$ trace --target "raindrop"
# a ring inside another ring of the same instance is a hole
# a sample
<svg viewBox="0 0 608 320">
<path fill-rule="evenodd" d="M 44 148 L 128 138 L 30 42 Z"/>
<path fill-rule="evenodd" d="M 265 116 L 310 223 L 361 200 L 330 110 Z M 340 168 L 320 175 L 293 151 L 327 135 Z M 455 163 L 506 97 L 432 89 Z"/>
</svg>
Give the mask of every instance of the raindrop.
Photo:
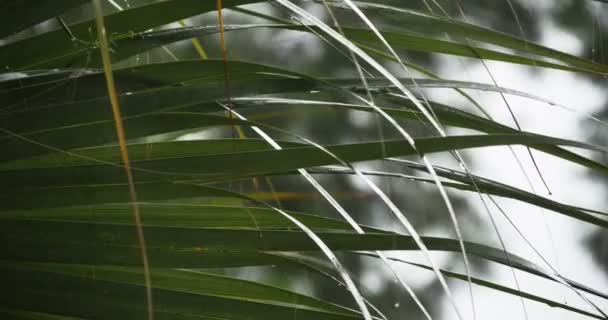
<svg viewBox="0 0 608 320">
<path fill-rule="evenodd" d="M 399 302 L 395 302 L 394 305 L 395 308 L 399 308 L 400 307 L 400 303 Z"/>
</svg>

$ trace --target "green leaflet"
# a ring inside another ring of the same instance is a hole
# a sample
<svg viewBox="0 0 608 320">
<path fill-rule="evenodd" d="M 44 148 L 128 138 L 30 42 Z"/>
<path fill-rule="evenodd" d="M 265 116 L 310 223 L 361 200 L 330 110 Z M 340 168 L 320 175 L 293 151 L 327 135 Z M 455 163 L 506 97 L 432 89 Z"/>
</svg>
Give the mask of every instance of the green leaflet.
<svg viewBox="0 0 608 320">
<path fill-rule="evenodd" d="M 391 28 L 427 35 L 440 36 L 446 33 L 461 39 L 468 39 L 487 43 L 532 54 L 562 62 L 571 66 L 601 73 L 608 73 L 608 66 L 601 64 L 556 50 L 504 33 L 446 17 L 394 6 L 363 1 L 354 1 L 358 7 L 372 14 L 381 13 L 382 19 L 388 19 Z M 327 1 L 331 5 L 346 8 L 340 1 Z"/>
<path fill-rule="evenodd" d="M 203 268 L 279 264 L 285 262 L 282 254 L 265 254 L 266 251 L 314 251 L 319 250 L 305 233 L 297 230 L 296 226 L 276 228 L 242 228 L 243 224 L 251 223 L 251 216 L 241 221 L 227 220 L 222 227 L 205 227 L 201 224 L 189 225 L 188 219 L 182 221 L 184 207 L 191 213 L 198 209 L 200 215 L 205 215 L 210 210 L 225 210 L 223 207 L 169 205 L 166 212 L 154 211 L 164 205 L 143 205 L 144 226 L 151 265 L 157 268 L 171 267 L 178 268 Z M 16 261 L 55 262 L 77 264 L 138 266 L 140 263 L 136 237 L 132 224 L 111 222 L 117 219 L 110 216 L 107 222 L 103 218 L 108 207 L 93 207 L 93 216 L 82 218 L 91 215 L 87 207 L 52 210 L 47 218 L 42 211 L 4 214 L 0 218 L 1 240 L 14 245 L 3 247 L 0 251 L 0 259 Z M 297 218 L 311 224 L 316 234 L 334 250 L 416 250 L 417 246 L 411 237 L 368 228 L 369 233 L 362 235 L 343 229 L 349 227 L 345 222 L 296 213 Z M 528 273 L 548 278 L 540 268 L 520 257 L 510 254 L 508 259 L 502 250 L 479 244 L 466 242 L 467 251 L 481 258 L 517 268 Z M 430 250 L 460 252 L 458 240 L 430 237 L 422 237 Z M 235 194 L 199 187 L 199 195 L 218 196 L 235 196 Z M 607 295 L 565 278 L 574 287 L 602 297 Z M 165 225 L 158 223 L 164 219 L 163 214 L 176 214 L 176 223 Z M 129 216 L 128 208 L 123 205 L 122 220 Z M 146 217 L 153 217 L 151 225 L 147 223 Z M 250 208 L 251 213 L 261 209 Z M 117 205 L 108 208 L 120 209 Z"/>
<path fill-rule="evenodd" d="M 10 71 L 19 71 L 25 69 L 37 69 L 57 67 L 68 67 L 76 65 L 82 66 L 86 64 L 86 55 L 90 54 L 96 46 L 95 42 L 94 21 L 91 20 L 70 26 L 70 30 L 79 41 L 72 41 L 63 29 L 50 32 L 31 38 L 0 47 L 0 60 Z M 210 1 L 182 0 L 172 0 L 154 3 L 109 15 L 104 18 L 108 27 L 107 34 L 126 34 L 148 30 L 154 27 L 166 24 L 202 13 L 215 10 L 216 6 L 215 2 Z M 224 0 L 222 4 L 226 7 L 257 2 L 252 0 Z M 27 55 L 21 54 L 28 51 Z"/>
<path fill-rule="evenodd" d="M 25 310 L 11 309 L 0 308 L 0 315 L 6 316 L 16 320 L 82 320 L 82 318 L 69 317 L 53 314 L 29 311 Z"/>
<path fill-rule="evenodd" d="M 603 319 L 602 317 L 577 308 L 548 299 L 542 297 L 525 291 L 521 291 L 479 278 L 475 277 L 471 277 L 471 281 L 475 284 L 502 292 L 545 304 L 552 307 L 560 308 L 598 319 Z M 297 253 L 277 253 L 276 255 L 299 264 L 309 269 L 320 273 L 326 276 L 333 276 L 333 270 L 326 262 L 314 257 L 308 255 Z M 468 281 L 468 276 L 466 275 L 444 269 L 440 269 L 441 273 L 448 277 Z M 394 258 L 387 258 L 390 260 L 411 265 L 417 267 L 428 270 L 433 270 L 428 266 L 423 264 L 415 263 L 400 259 Z M 363 252 L 348 252 L 362 256 L 369 256 L 378 258 L 378 254 Z"/>
<path fill-rule="evenodd" d="M 592 69 L 586 69 L 548 62 L 542 60 L 524 57 L 520 55 L 514 55 L 458 43 L 420 36 L 407 32 L 383 31 L 383 36 L 396 48 L 407 50 L 446 54 L 499 61 L 578 72 L 589 72 L 593 74 L 601 73 L 607 70 L 596 67 L 602 65 L 597 65 Z M 118 59 L 125 58 L 151 49 L 159 46 L 194 37 L 199 37 L 219 32 L 218 26 L 206 26 L 202 27 L 192 27 L 133 35 L 126 39 L 120 39 L 117 43 L 118 49 L 116 54 Z M 229 25 L 224 31 L 243 31 L 260 28 L 282 29 L 307 32 L 311 29 L 320 32 L 315 26 L 303 26 L 287 24 L 251 24 L 247 25 Z M 372 32 L 366 29 L 343 27 L 348 38 L 354 42 L 370 47 L 378 46 L 377 40 Z M 92 64 L 97 63 L 93 58 Z"/>
<path fill-rule="evenodd" d="M 206 296 L 213 296 L 236 300 L 249 301 L 274 305 L 282 305 L 346 315 L 356 315 L 353 311 L 327 302 L 286 290 L 240 279 L 198 271 L 194 272 L 171 269 L 155 269 L 152 273 L 154 288 Z M 128 267 L 96 267 L 93 271 L 89 266 L 57 264 L 42 264 L 4 263 L 1 267 L 23 270 L 39 271 L 72 276 L 97 281 L 105 281 L 139 286 L 143 286 L 143 274 L 140 268 Z"/>
<path fill-rule="evenodd" d="M 448 170 L 444 168 L 436 167 L 436 172 L 439 176 L 460 182 L 447 185 L 458 189 L 477 192 L 477 190 L 470 180 L 473 178 L 480 192 L 519 200 L 534 205 L 565 214 L 574 218 L 601 226 L 608 227 L 608 219 L 600 218 L 585 212 L 596 212 L 591 210 L 581 208 L 565 204 L 539 196 L 533 193 L 523 190 L 489 179 L 474 175 L 471 177 L 464 173 L 452 170 Z M 421 164 L 409 163 L 401 163 L 407 167 L 426 172 L 426 168 Z M 427 180 L 429 183 L 433 180 Z"/>
<path fill-rule="evenodd" d="M 148 226 L 205 228 L 266 229 L 270 230 L 277 229 L 293 229 L 295 225 L 272 209 L 253 207 L 244 207 L 190 204 L 162 203 L 139 203 L 143 222 Z M 103 223 L 132 225 L 132 220 L 129 204 L 107 204 L 82 207 L 49 208 L 41 210 L 11 211 L 0 212 L 0 219 L 15 219 L 57 221 L 67 221 L 87 223 Z M 345 222 L 318 216 L 293 212 L 288 213 L 309 227 L 315 230 L 327 229 L 349 231 L 353 229 Z M 382 230 L 363 226 L 364 230 L 379 232 Z"/>
<path fill-rule="evenodd" d="M 0 38 L 6 37 L 24 29 L 60 15 L 70 9 L 81 5 L 89 1 L 87 0 L 64 0 L 60 1 L 50 0 L 37 1 L 36 5 L 30 6 L 26 5 L 21 1 L 3 1 L 0 5 Z"/>
<path fill-rule="evenodd" d="M 495 51 L 473 46 L 469 43 L 463 44 L 417 35 L 408 30 L 404 31 L 390 30 L 382 30 L 385 37 L 394 47 L 409 50 L 448 54 L 536 66 L 596 74 L 605 74 L 608 70 L 606 66 L 599 64 L 538 45 L 501 33 L 442 17 L 433 16 L 418 12 L 393 8 L 393 10 L 400 10 L 400 20 L 405 13 L 406 20 L 411 18 L 414 31 L 426 31 L 439 29 L 444 32 L 448 26 L 452 32 L 479 40 L 513 49 L 525 50 L 566 64 L 558 64 L 532 58 Z M 151 28 L 123 28 L 122 21 L 127 14 L 140 10 L 151 10 L 153 5 L 149 5 L 108 16 L 109 23 L 115 30 L 116 61 L 144 51 L 180 40 L 217 33 L 219 28 L 213 26 L 181 28 L 167 31 L 136 33 Z M 95 43 L 85 44 L 78 42 L 76 46 L 69 47 L 66 35 L 60 30 L 34 38 L 0 48 L 0 58 L 3 53 L 8 56 L 25 46 L 40 46 L 39 41 L 51 39 L 64 40 L 63 50 L 50 51 L 40 57 L 27 57 L 29 64 L 48 67 L 66 66 L 67 62 L 78 65 L 99 66 L 99 59 L 94 51 L 88 52 Z M 316 29 L 313 25 L 305 27 L 292 24 L 252 24 L 248 25 L 228 25 L 225 31 L 247 30 L 257 28 L 273 28 L 295 30 L 309 32 L 309 28 Z M 377 40 L 370 30 L 348 27 L 343 27 L 349 39 L 367 46 L 375 44 Z M 83 35 L 84 23 L 73 27 L 73 33 L 78 37 Z M 9 70 L 20 70 L 20 65 L 9 65 Z M 168 6 L 179 12 L 181 3 L 173 7 Z M 120 21 L 118 25 L 109 22 L 113 18 Z M 235 1 L 246 3 L 255 1 Z M 19 60 L 18 55 L 11 60 Z M 172 21 L 162 20 L 165 24 Z M 381 9 L 391 8 L 386 6 Z"/>
<path fill-rule="evenodd" d="M 81 103 L 98 98 L 105 98 L 106 94 L 103 88 L 104 74 L 96 70 L 84 69 L 75 69 L 69 73 L 52 73 L 31 76 L 0 82 L 3 88 L 0 95 L 5 103 L 2 107 L 11 114 L 29 109 L 37 109 L 60 106 L 68 104 Z M 126 96 L 137 95 L 144 97 L 163 92 L 172 88 L 184 90 L 185 84 L 201 84 L 218 86 L 208 100 L 217 99 L 221 91 L 219 86 L 223 80 L 223 60 L 186 60 L 177 62 L 155 64 L 119 69 L 115 69 L 116 84 L 122 99 Z M 239 77 L 234 81 L 237 88 L 239 83 L 245 84 L 253 80 L 261 80 L 282 79 L 297 75 L 284 69 L 259 64 L 236 61 L 230 61 L 228 72 Z M 185 97 L 193 93 L 184 92 Z M 206 89 L 211 91 L 212 87 Z M 128 97 L 134 99 L 137 97 Z"/>
<path fill-rule="evenodd" d="M 334 158 L 313 146 L 293 147 L 282 150 L 251 151 L 247 145 L 251 143 L 260 144 L 255 140 L 224 140 L 220 143 L 215 140 L 207 140 L 184 142 L 170 142 L 135 144 L 129 145 L 135 177 L 138 182 L 173 179 L 196 179 L 202 181 L 214 181 L 295 170 L 293 169 L 338 164 Z M 86 185 L 118 183 L 123 181 L 119 163 L 119 154 L 116 146 L 107 146 L 75 150 L 72 154 L 58 153 L 37 159 L 43 163 L 37 164 L 36 158 L 32 161 L 35 165 L 33 169 L 10 170 L 10 163 L 7 170 L 0 171 L 0 178 L 16 187 L 55 186 L 80 184 Z M 566 145 L 593 150 L 605 151 L 601 148 L 572 141 L 543 136 L 527 134 L 493 134 L 489 135 L 478 135 L 420 138 L 416 139 L 417 152 L 430 153 L 481 147 L 522 144 L 533 147 L 544 144 Z M 372 142 L 327 146 L 328 150 L 347 162 L 354 162 L 417 154 L 406 141 L 395 141 Z M 230 152 L 222 151 L 228 146 L 233 148 Z M 217 153 L 211 153 L 214 149 L 221 150 Z M 206 149 L 210 151 L 198 152 Z"/>
<path fill-rule="evenodd" d="M 545 304 L 549 306 L 564 309 L 597 319 L 604 319 L 603 317 L 577 308 L 548 299 L 542 297 L 528 292 L 514 289 L 489 281 L 475 277 L 471 277 L 471 281 L 477 285 L 482 286 L 527 299 Z M 468 281 L 468 276 L 460 273 L 454 272 L 444 269 L 440 270 L 445 276 L 465 281 Z M 407 264 L 428 270 L 432 270 L 429 266 L 422 264 L 416 263 L 394 258 L 388 258 L 391 260 Z M 376 256 L 375 254 L 363 253 L 357 253 L 364 255 Z"/>
<path fill-rule="evenodd" d="M 503 197 L 514 199 L 557 212 L 576 219 L 604 227 L 608 227 L 608 220 L 595 216 L 594 214 L 606 214 L 597 211 L 561 203 L 538 195 L 530 192 L 478 176 L 473 175 L 469 176 L 465 173 L 451 170 L 446 170 L 440 167 L 434 166 L 438 176 L 454 180 L 459 182 L 443 181 L 442 183 L 447 187 L 455 189 L 473 192 L 480 192 Z M 372 171 L 362 171 L 365 175 L 404 178 L 402 174 L 396 173 Z M 406 167 L 426 172 L 428 171 L 424 165 L 408 161 L 406 162 L 396 161 Z M 328 171 L 324 170 L 313 171 L 313 173 L 341 173 L 354 174 L 351 170 L 333 169 Z M 434 180 L 429 178 L 423 178 L 415 176 L 404 176 L 408 179 L 415 181 L 434 184 Z M 473 186 L 472 178 L 476 184 Z"/>
<path fill-rule="evenodd" d="M 43 265 L 11 264 L 1 266 L 3 282 L 14 292 L 13 296 L 2 296 L 3 304 L 13 307 L 33 309 L 38 311 L 64 313 L 85 317 L 100 318 L 134 317 L 141 316 L 144 311 L 142 295 L 144 289 L 141 272 L 136 268 L 75 266 L 47 264 Z M 152 280 L 156 304 L 155 312 L 160 318 L 197 319 L 201 316 L 210 318 L 233 319 L 265 319 L 269 316 L 276 317 L 287 317 L 295 311 L 305 318 L 334 319 L 354 319 L 359 318 L 354 311 L 312 298 L 277 288 L 242 280 L 202 273 L 191 273 L 186 271 L 152 270 Z"/>
</svg>

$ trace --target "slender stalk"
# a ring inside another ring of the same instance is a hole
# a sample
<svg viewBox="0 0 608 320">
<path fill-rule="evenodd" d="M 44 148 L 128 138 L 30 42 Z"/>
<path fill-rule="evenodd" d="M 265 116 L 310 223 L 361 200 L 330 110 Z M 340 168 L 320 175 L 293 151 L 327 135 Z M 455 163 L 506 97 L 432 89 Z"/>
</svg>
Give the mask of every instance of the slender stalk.
<svg viewBox="0 0 608 320">
<path fill-rule="evenodd" d="M 99 46 L 102 59 L 107 88 L 111 106 L 123 164 L 127 178 L 129 192 L 133 214 L 134 223 L 136 227 L 138 241 L 141 251 L 141 255 L 145 281 L 148 319 L 154 320 L 153 301 L 149 265 L 145 240 L 137 198 L 137 194 L 130 164 L 126 139 L 116 87 L 113 75 L 111 60 L 101 4 L 99 0 L 92 0 L 96 18 L 96 25 L 99 42 Z"/>
</svg>

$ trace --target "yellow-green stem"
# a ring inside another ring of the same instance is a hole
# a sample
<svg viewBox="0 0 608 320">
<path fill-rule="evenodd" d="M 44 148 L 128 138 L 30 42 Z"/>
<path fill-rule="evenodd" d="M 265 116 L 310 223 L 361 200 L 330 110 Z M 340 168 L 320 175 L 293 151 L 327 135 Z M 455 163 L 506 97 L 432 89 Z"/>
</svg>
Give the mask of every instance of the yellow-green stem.
<svg viewBox="0 0 608 320">
<path fill-rule="evenodd" d="M 150 272 L 144 235 L 139 208 L 137 201 L 137 195 L 135 187 L 134 180 L 130 164 L 124 128 L 114 79 L 112 69 L 111 58 L 109 52 L 109 48 L 100 0 L 92 0 L 96 18 L 96 25 L 100 50 L 109 98 L 112 110 L 122 159 L 127 179 L 134 221 L 136 227 L 138 240 L 141 251 L 141 255 L 144 272 L 148 318 L 150 320 L 154 319 L 152 294 Z"/>
</svg>

